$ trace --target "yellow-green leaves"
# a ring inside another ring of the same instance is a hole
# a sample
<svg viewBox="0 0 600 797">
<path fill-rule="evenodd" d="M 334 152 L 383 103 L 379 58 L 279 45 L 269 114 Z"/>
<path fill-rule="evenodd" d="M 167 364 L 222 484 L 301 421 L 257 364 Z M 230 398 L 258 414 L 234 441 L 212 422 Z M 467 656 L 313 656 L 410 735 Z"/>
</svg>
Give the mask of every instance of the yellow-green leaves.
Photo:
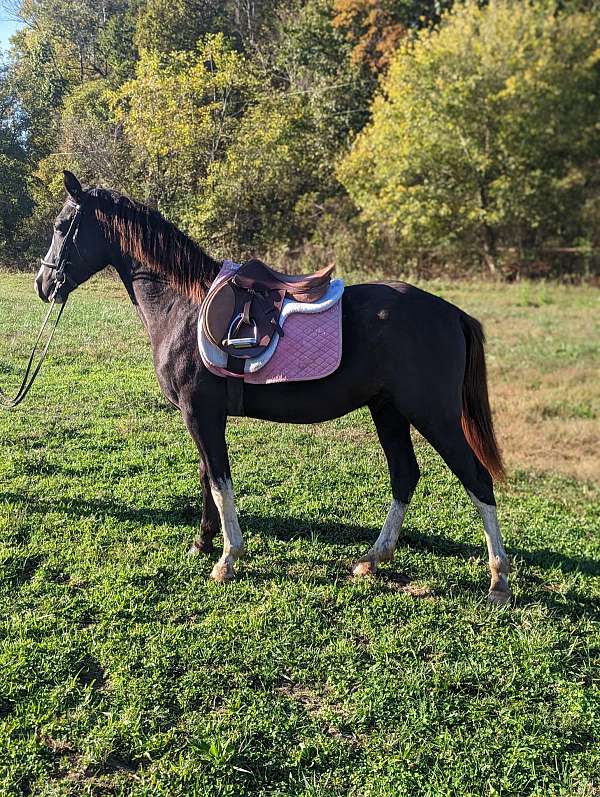
<svg viewBox="0 0 600 797">
<path fill-rule="evenodd" d="M 221 34 L 207 37 L 194 51 L 164 54 L 148 51 L 142 53 L 137 64 L 135 77 L 112 95 L 115 119 L 120 122 L 138 163 L 140 180 L 151 188 L 145 191 L 166 203 L 176 197 L 180 200 L 183 191 L 195 192 L 208 173 L 210 165 L 222 157 L 235 131 L 237 120 L 256 89 L 256 81 L 244 57 L 230 48 Z"/>
<path fill-rule="evenodd" d="M 588 195 L 582 181 L 565 179 L 574 166 L 587 175 L 600 152 L 597 124 L 599 117 L 597 33 L 591 15 L 573 13 L 567 16 L 545 5 L 496 0 L 483 8 L 470 1 L 447 14 L 438 30 L 425 30 L 396 53 L 380 97 L 374 102 L 371 122 L 358 137 L 353 148 L 339 166 L 338 174 L 370 227 L 381 233 L 393 233 L 401 243 L 414 250 L 459 245 L 485 248 L 491 266 L 502 245 L 524 247 L 535 239 L 569 239 L 581 233 L 581 209 Z"/>
</svg>

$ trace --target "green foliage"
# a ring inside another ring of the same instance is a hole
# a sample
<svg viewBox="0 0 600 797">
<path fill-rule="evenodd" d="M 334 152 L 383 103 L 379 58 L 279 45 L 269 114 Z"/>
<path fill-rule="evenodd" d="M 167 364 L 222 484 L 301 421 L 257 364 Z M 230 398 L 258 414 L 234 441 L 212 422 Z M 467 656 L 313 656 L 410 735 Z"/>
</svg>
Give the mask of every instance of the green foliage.
<svg viewBox="0 0 600 797">
<path fill-rule="evenodd" d="M 147 0 L 140 9 L 137 21 L 135 40 L 139 49 L 167 53 L 186 50 L 194 50 L 198 41 L 207 34 L 226 30 L 223 26 L 227 18 L 222 2 L 199 0 Z"/>
<path fill-rule="evenodd" d="M 268 49 L 272 28 L 280 11 L 290 4 L 269 0 L 188 0 L 146 0 L 140 7 L 135 40 L 139 48 L 165 53 L 184 50 L 194 50 L 198 42 L 208 34 L 222 33 L 236 44 L 237 48 L 251 54 Z M 298 1 L 293 0 L 292 6 Z"/>
<path fill-rule="evenodd" d="M 136 5 L 128 0 L 103 0 L 99 2 L 92 0 L 22 0 L 17 4 L 19 16 L 25 21 L 25 28 L 22 32 L 21 41 L 31 39 L 44 43 L 51 50 L 53 66 L 59 75 L 69 83 L 82 82 L 95 76 L 106 77 L 108 72 L 108 53 L 101 44 L 109 22 L 115 15 L 122 15 L 130 5 Z"/>
<path fill-rule="evenodd" d="M 275 49 L 269 56 L 278 77 L 277 87 L 262 84 L 237 126 L 224 158 L 216 160 L 208 170 L 206 190 L 199 192 L 186 215 L 186 224 L 195 235 L 239 256 L 266 251 L 277 257 L 320 237 L 320 229 L 328 223 L 331 232 L 331 208 L 342 192 L 333 172 L 335 159 L 352 133 L 363 125 L 371 78 L 362 70 L 352 65 L 347 57 L 349 48 L 332 24 L 330 3 L 326 0 L 313 0 L 299 7 L 293 6 L 281 13 Z"/>
<path fill-rule="evenodd" d="M 235 129 L 235 134 L 224 158 L 212 162 L 208 169 L 204 190 L 198 193 L 196 203 L 191 205 L 186 221 L 191 230 L 203 239 L 207 238 L 237 255 L 246 254 L 253 248 L 265 248 L 281 243 L 290 245 L 308 235 L 315 208 L 319 203 L 320 190 L 327 191 L 326 176 L 319 171 L 326 155 L 312 111 L 310 99 L 301 93 L 281 93 L 276 95 L 266 95 L 249 109 Z"/>
<path fill-rule="evenodd" d="M 236 255 L 258 249 L 291 247 L 310 237 L 322 211 L 323 202 L 340 191 L 333 173 L 333 160 L 350 133 L 364 124 L 366 99 L 357 109 L 352 99 L 367 97 L 367 84 L 359 70 L 339 58 L 343 37 L 332 28 L 330 4 L 325 0 L 313 0 L 300 8 L 287 10 L 274 25 L 276 32 L 272 52 L 264 51 L 278 78 L 272 86 L 261 68 L 233 49 L 222 35 L 205 37 L 192 51 L 163 53 L 166 44 L 153 34 L 147 16 L 138 19 L 138 45 L 140 28 L 151 34 L 144 41 L 150 48 L 141 54 L 134 80 L 123 86 L 115 96 L 118 120 L 122 122 L 140 177 L 136 184 L 137 193 L 155 204 L 204 242 Z M 163 5 L 157 2 L 147 7 L 145 14 L 158 13 Z M 208 25 L 208 10 L 196 22 Z M 185 44 L 181 38 L 170 43 Z"/>
<path fill-rule="evenodd" d="M 131 156 L 127 143 L 113 120 L 111 103 L 112 91 L 107 79 L 99 79 L 86 82 L 73 88 L 66 97 L 58 123 L 58 145 L 55 151 L 38 160 L 31 182 L 31 189 L 34 201 L 33 212 L 23 225 L 31 255 L 37 256 L 40 245 L 40 238 L 44 237 L 64 197 L 63 170 L 67 168 L 75 172 L 87 185 L 99 184 L 126 192 L 130 181 Z"/>
<path fill-rule="evenodd" d="M 0 184 L 2 188 L 0 195 L 0 259 L 10 259 L 15 253 L 15 237 L 18 233 L 20 225 L 31 210 L 32 201 L 29 191 L 27 165 L 22 156 L 21 152 L 16 151 L 11 147 L 5 147 L 6 143 L 0 135 Z"/>
<path fill-rule="evenodd" d="M 187 204 L 201 190 L 211 165 L 223 156 L 234 134 L 238 117 L 256 90 L 257 83 L 252 70 L 242 55 L 230 48 L 221 34 L 206 37 L 193 52 L 176 52 L 166 55 L 149 51 L 142 52 L 136 67 L 136 77 L 122 86 L 113 96 L 116 121 L 122 125 L 134 157 L 134 177 L 137 193 L 162 208 L 172 217 L 181 218 Z"/>
<path fill-rule="evenodd" d="M 368 119 L 368 105 L 374 86 L 373 77 L 362 67 L 351 62 L 351 45 L 341 31 L 333 25 L 331 0 L 309 0 L 298 7 L 293 6 L 281 13 L 274 52 L 271 59 L 275 73 L 281 76 L 281 82 L 293 92 L 303 92 L 312 107 L 311 112 L 321 129 L 325 147 L 329 152 L 328 165 L 334 161 L 337 153 L 345 144 L 348 137 L 362 128 Z"/>
<path fill-rule="evenodd" d="M 36 206 L 30 219 L 23 219 L 24 204 L 5 202 L 8 235 L 39 248 L 39 235 L 61 197 L 60 172 L 65 166 L 79 173 L 85 183 L 112 186 L 156 207 L 207 245 L 237 257 L 251 252 L 268 257 L 356 263 L 410 261 L 471 262 L 483 256 L 492 270 L 499 260 L 514 274 L 520 263 L 543 263 L 550 247 L 561 270 L 570 257 L 587 274 L 594 268 L 600 246 L 600 184 L 593 168 L 599 157 L 598 17 L 593 4 L 569 3 L 560 11 L 546 0 L 510 5 L 505 0 L 480 8 L 474 0 L 439 19 L 452 0 L 102 0 L 0 0 L 0 5 L 26 22 L 13 41 L 8 69 L 23 159 L 4 166 L 7 184 L 18 184 L 23 176 Z"/>
<path fill-rule="evenodd" d="M 448 14 L 438 30 L 425 30 L 396 54 L 384 86 L 373 107 L 373 118 L 341 165 L 338 174 L 367 221 L 377 233 L 394 234 L 403 246 L 414 251 L 424 248 L 484 248 L 492 267 L 500 244 L 525 248 L 549 242 L 569 243 L 590 231 L 582 227 L 581 214 L 594 186 L 593 174 L 600 151 L 598 120 L 600 81 L 597 17 L 582 13 L 562 14 L 547 4 L 524 4 L 496 0 L 484 8 L 470 2 Z"/>
<path fill-rule="evenodd" d="M 112 85 L 116 87 L 134 76 L 136 62 L 138 55 L 135 39 L 136 29 L 140 7 L 144 7 L 144 0 L 131 0 L 122 11 L 109 17 L 99 36 L 99 46 L 104 54 L 106 61 L 106 76 Z"/>
<path fill-rule="evenodd" d="M 60 106 L 67 89 L 67 82 L 58 69 L 52 47 L 41 34 L 35 31 L 20 31 L 14 38 L 13 52 L 14 62 L 11 71 L 11 78 L 15 93 L 18 98 L 20 111 L 26 118 L 27 144 L 30 160 L 34 162 L 52 151 L 56 142 Z"/>
<path fill-rule="evenodd" d="M 86 82 L 74 88 L 66 97 L 60 119 L 59 140 L 59 150 L 40 160 L 36 172 L 36 215 L 45 222 L 56 213 L 56 208 L 64 194 L 63 169 L 67 168 L 75 172 L 85 184 L 98 184 L 125 191 L 129 180 L 131 157 L 127 144 L 112 116 L 112 92 L 107 80 L 100 79 Z"/>
<path fill-rule="evenodd" d="M 15 239 L 19 234 L 20 225 L 31 210 L 31 201 L 28 168 L 23 142 L 23 121 L 9 76 L 3 69 L 0 73 L 0 248 L 0 258 L 11 257 L 15 252 Z"/>
</svg>

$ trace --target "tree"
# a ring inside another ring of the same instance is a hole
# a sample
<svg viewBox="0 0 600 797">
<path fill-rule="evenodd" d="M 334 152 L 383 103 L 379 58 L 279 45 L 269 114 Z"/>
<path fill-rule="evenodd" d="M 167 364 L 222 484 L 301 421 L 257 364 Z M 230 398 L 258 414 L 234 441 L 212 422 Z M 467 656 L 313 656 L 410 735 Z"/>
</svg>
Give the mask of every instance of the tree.
<svg viewBox="0 0 600 797">
<path fill-rule="evenodd" d="M 321 133 L 328 141 L 327 150 L 331 155 L 346 145 L 347 138 L 363 127 L 368 118 L 368 107 L 376 84 L 365 66 L 351 61 L 352 47 L 340 29 L 335 26 L 331 0 L 309 0 L 280 10 L 277 22 L 274 26 L 273 52 L 267 62 L 276 76 L 274 83 L 277 88 L 286 88 L 293 92 L 303 92 L 310 101 L 313 114 L 322 120 Z"/>
<path fill-rule="evenodd" d="M 209 136 L 221 100 L 215 106 L 210 92 L 205 92 L 206 70 L 197 68 L 198 54 L 177 55 L 178 89 L 166 77 L 176 57 L 146 53 L 141 59 L 151 66 L 143 81 L 151 88 L 153 100 L 138 83 L 124 88 L 125 94 L 132 89 L 144 111 L 153 118 L 162 144 L 169 145 L 159 154 L 154 150 L 154 167 L 144 155 L 144 174 L 163 172 L 153 190 L 157 202 L 199 239 L 238 256 L 258 250 L 281 253 L 282 249 L 297 247 L 312 236 L 326 210 L 342 192 L 333 170 L 334 159 L 351 134 L 364 124 L 371 80 L 363 68 L 349 63 L 349 48 L 340 32 L 333 29 L 330 0 L 314 0 L 280 9 L 271 24 L 272 37 L 261 49 L 258 67 L 237 53 L 233 73 L 228 66 L 223 73 L 254 74 L 252 82 L 236 89 L 243 102 L 228 104 L 225 133 L 213 157 L 204 158 L 202 140 Z M 214 119 L 206 129 L 196 123 L 193 149 L 177 147 L 186 136 L 180 135 L 173 103 L 184 109 L 191 96 L 195 109 L 206 120 Z M 147 154 L 154 123 L 148 118 L 138 120 L 140 139 L 131 139 L 131 106 L 124 121 L 134 152 L 141 143 Z M 165 120 L 158 119 L 150 103 L 158 101 L 165 112 Z"/>
<path fill-rule="evenodd" d="M 164 53 L 194 49 L 197 43 L 208 34 L 222 33 L 235 44 L 238 49 L 250 54 L 256 51 L 278 9 L 279 3 L 268 0 L 146 0 L 139 13 L 136 35 L 136 42 L 139 49 L 151 50 Z"/>
<path fill-rule="evenodd" d="M 23 220 L 31 210 L 32 203 L 29 186 L 26 154 L 22 144 L 23 132 L 23 119 L 6 70 L 0 71 L 0 184 L 2 188 L 0 195 L 0 257 L 3 258 L 15 251 L 15 237 Z"/>
<path fill-rule="evenodd" d="M 378 72 L 387 68 L 390 59 L 401 41 L 410 29 L 417 29 L 423 25 L 438 21 L 441 11 L 451 5 L 451 0 L 364 0 L 334 0 L 333 5 L 335 13 L 333 25 L 345 33 L 347 40 L 352 43 L 351 57 L 353 62 L 366 64 L 373 70 Z"/>
<path fill-rule="evenodd" d="M 204 190 L 198 193 L 190 207 L 187 220 L 189 228 L 204 240 L 209 239 L 220 248 L 237 256 L 264 249 L 297 244 L 309 235 L 321 202 L 331 190 L 326 174 L 327 153 L 325 140 L 321 138 L 311 106 L 313 101 L 305 95 L 281 92 L 264 96 L 247 110 L 224 157 L 210 164 Z"/>
<path fill-rule="evenodd" d="M 228 46 L 223 35 L 208 36 L 193 52 L 175 52 L 168 54 L 143 51 L 137 64 L 135 77 L 112 95 L 116 121 L 121 124 L 131 149 L 137 175 L 133 180 L 136 194 L 169 213 L 170 217 L 180 220 L 193 195 L 201 191 L 210 166 L 222 157 L 235 132 L 239 118 L 256 88 L 256 81 L 251 68 L 243 57 Z"/>
<path fill-rule="evenodd" d="M 146 0 L 138 15 L 135 38 L 138 49 L 164 53 L 195 49 L 197 42 L 209 33 L 217 33 L 221 27 L 222 17 L 222 4 L 214 0 Z"/>
<path fill-rule="evenodd" d="M 63 169 L 67 168 L 73 171 L 87 184 L 102 184 L 109 187 L 126 191 L 131 177 L 131 154 L 119 126 L 113 119 L 111 104 L 112 93 L 106 80 L 91 80 L 73 89 L 66 98 L 61 114 L 57 150 L 40 161 L 35 172 L 39 186 L 36 192 L 37 212 L 43 219 L 55 211 L 57 202 L 63 194 Z"/>
<path fill-rule="evenodd" d="M 372 120 L 339 167 L 339 176 L 374 233 L 393 234 L 406 248 L 476 249 L 482 245 L 489 268 L 494 270 L 500 244 L 525 250 L 550 240 L 572 242 L 585 234 L 582 211 L 594 189 L 592 177 L 600 152 L 599 121 L 600 82 L 597 17 L 593 14 L 560 12 L 552 6 L 494 0 L 484 8 L 471 1 L 447 14 L 438 30 L 423 30 L 414 41 L 401 47 L 392 62 L 383 90 L 374 103 Z"/>
<path fill-rule="evenodd" d="M 17 48 L 31 36 L 51 50 L 55 69 L 64 80 L 73 83 L 82 82 L 94 76 L 107 77 L 109 68 L 107 51 L 101 42 L 112 17 L 122 15 L 136 3 L 129 0 L 57 0 L 1 0 L 0 7 L 23 23 L 22 36 L 16 38 Z"/>
</svg>

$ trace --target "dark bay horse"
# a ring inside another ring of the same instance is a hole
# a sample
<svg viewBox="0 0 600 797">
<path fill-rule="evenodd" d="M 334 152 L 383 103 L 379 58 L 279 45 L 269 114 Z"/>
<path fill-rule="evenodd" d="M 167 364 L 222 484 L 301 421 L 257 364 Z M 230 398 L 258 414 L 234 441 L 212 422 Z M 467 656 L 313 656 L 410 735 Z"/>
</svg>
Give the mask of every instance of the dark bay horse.
<svg viewBox="0 0 600 797">
<path fill-rule="evenodd" d="M 343 356 L 339 368 L 328 378 L 307 382 L 244 386 L 245 415 L 278 422 L 313 423 L 335 418 L 368 405 L 389 466 L 393 500 L 381 532 L 370 550 L 353 566 L 355 576 L 374 575 L 379 562 L 392 559 L 404 516 L 420 475 L 411 440 L 411 424 L 435 447 L 466 489 L 483 521 L 491 571 L 490 602 L 500 605 L 509 601 L 508 562 L 498 525 L 492 478 L 503 477 L 503 466 L 494 434 L 488 396 L 481 324 L 448 302 L 402 282 L 358 284 L 347 288 L 343 297 Z M 73 289 L 110 263 L 116 268 L 149 334 L 157 378 L 165 398 L 178 408 L 199 451 L 203 504 L 200 533 L 190 552 L 213 552 L 212 540 L 220 527 L 224 540 L 223 552 L 211 573 L 218 582 L 231 579 L 243 542 L 235 507 L 225 434 L 227 415 L 227 380 L 210 373 L 201 362 L 197 342 L 198 306 L 222 265 L 156 212 L 105 189 L 84 190 L 74 174 L 64 172 L 68 199 L 55 222 L 53 240 L 35 281 L 37 295 L 47 302 L 53 294 L 62 302 Z"/>
</svg>

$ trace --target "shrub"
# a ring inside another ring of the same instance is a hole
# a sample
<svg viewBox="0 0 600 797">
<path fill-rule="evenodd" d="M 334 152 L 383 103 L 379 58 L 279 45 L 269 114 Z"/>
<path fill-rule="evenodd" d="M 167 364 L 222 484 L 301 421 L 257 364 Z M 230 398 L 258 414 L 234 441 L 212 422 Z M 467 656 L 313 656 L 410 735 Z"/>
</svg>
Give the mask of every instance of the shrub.
<svg viewBox="0 0 600 797">
<path fill-rule="evenodd" d="M 569 245 L 589 239 L 598 186 L 593 177 L 600 148 L 598 19 L 591 13 L 565 13 L 546 3 L 534 4 L 494 0 L 484 8 L 471 1 L 446 14 L 439 29 L 427 29 L 397 51 L 373 108 L 373 117 L 339 167 L 338 174 L 375 236 L 390 235 L 407 251 L 435 250 L 447 254 L 483 252 L 490 270 L 494 270 L 501 248 L 515 248 L 521 255 L 545 245 Z"/>
</svg>

